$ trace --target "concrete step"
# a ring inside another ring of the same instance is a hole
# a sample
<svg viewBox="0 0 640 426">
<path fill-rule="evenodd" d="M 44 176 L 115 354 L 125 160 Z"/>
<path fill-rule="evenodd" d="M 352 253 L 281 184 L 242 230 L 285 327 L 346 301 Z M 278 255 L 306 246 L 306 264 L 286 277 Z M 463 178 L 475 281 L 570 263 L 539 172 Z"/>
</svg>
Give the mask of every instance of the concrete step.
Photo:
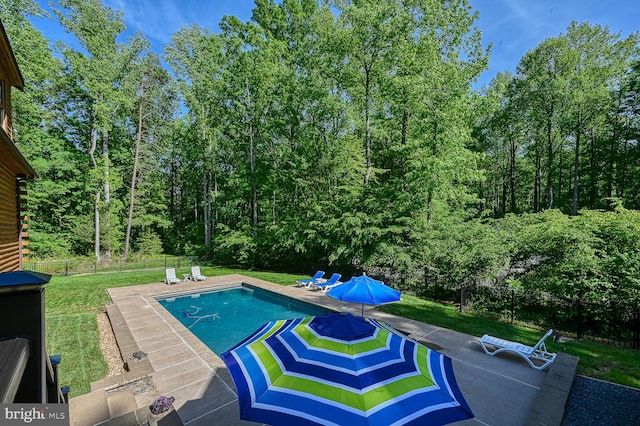
<svg viewBox="0 0 640 426">
<path fill-rule="evenodd" d="M 117 304 L 118 303 L 111 303 L 106 306 L 106 312 L 110 321 L 115 338 L 123 360 L 127 379 L 129 380 L 133 377 L 138 378 L 150 373 L 154 370 L 146 357 L 139 359 L 132 355 L 140 350 Z M 100 386 L 100 383 L 95 386 Z"/>
<path fill-rule="evenodd" d="M 89 426 L 104 422 L 110 419 L 110 414 L 106 394 L 104 390 L 98 390 L 69 399 L 70 426 Z"/>
<path fill-rule="evenodd" d="M 109 394 L 107 397 L 107 402 L 111 418 L 115 418 L 138 409 L 135 397 L 131 389 L 125 389 Z"/>
<path fill-rule="evenodd" d="M 184 426 L 176 411 L 172 409 L 164 413 L 156 415 L 152 414 L 148 407 L 143 407 L 112 419 L 99 426 L 128 426 L 137 425 L 160 426 Z"/>
<path fill-rule="evenodd" d="M 115 338 L 127 370 L 131 370 L 127 364 L 129 360 L 128 357 L 135 352 L 139 350 L 126 322 L 117 304 L 115 303 L 111 303 L 106 306 L 106 312 L 110 321 Z"/>
<path fill-rule="evenodd" d="M 91 383 L 91 390 L 105 389 L 110 390 L 119 387 L 121 387 L 136 381 L 143 380 L 148 377 L 153 373 L 153 368 L 148 359 L 142 359 L 144 360 L 137 361 L 135 371 L 130 371 L 114 376 L 109 376 Z"/>
<path fill-rule="evenodd" d="M 178 414 L 174 409 L 173 409 L 161 414 L 153 416 L 150 421 L 150 426 L 183 426 L 183 423 Z"/>
</svg>

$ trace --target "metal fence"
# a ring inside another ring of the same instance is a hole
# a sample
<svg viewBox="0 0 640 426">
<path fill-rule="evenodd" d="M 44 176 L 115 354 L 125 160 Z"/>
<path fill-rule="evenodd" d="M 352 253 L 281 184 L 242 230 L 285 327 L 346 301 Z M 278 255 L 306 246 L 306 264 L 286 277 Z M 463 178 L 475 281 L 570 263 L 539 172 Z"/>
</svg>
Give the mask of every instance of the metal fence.
<svg viewBox="0 0 640 426">
<path fill-rule="evenodd" d="M 23 265 L 23 269 L 26 270 L 54 275 L 66 275 L 64 276 L 90 273 L 128 271 L 151 269 L 159 269 L 189 267 L 197 264 L 198 258 L 192 257 L 184 257 L 165 256 L 153 258 L 139 258 L 130 260 L 114 259 L 98 262 L 94 260 L 83 258 L 55 260 L 31 261 Z"/>
<path fill-rule="evenodd" d="M 380 273 L 375 277 L 394 287 L 414 294 L 423 298 L 454 304 L 463 312 L 504 322 L 547 329 L 551 328 L 568 338 L 583 339 L 636 349 L 640 349 L 640 292 L 636 292 L 635 297 L 621 298 L 619 302 L 606 301 L 592 302 L 579 298 L 570 299 L 562 298 L 548 292 L 519 290 L 480 285 L 458 288 L 453 287 L 448 283 L 440 281 L 437 276 L 430 275 L 426 270 L 421 275 L 391 276 Z"/>
<path fill-rule="evenodd" d="M 640 349 L 640 297 L 620 303 L 591 303 L 578 298 L 570 300 L 561 298 L 549 293 L 510 290 L 486 286 L 469 287 L 456 290 L 443 286 L 433 285 L 429 286 L 418 282 L 408 286 L 402 279 L 385 277 L 385 281 L 392 286 L 413 292 L 421 297 L 457 303 L 461 311 L 506 322 L 538 326 L 542 328 L 551 328 L 569 337 L 592 340 L 636 349 Z M 70 275 L 90 273 L 190 267 L 199 263 L 200 259 L 196 257 L 181 257 L 165 256 L 161 257 L 129 260 L 116 260 L 97 262 L 86 258 L 78 259 L 32 261 L 24 265 L 24 269 L 54 275 Z"/>
<path fill-rule="evenodd" d="M 636 299 L 617 303 L 607 302 L 591 303 L 580 298 L 570 299 L 561 298 L 548 293 L 498 289 L 490 287 L 478 287 L 473 289 L 467 288 L 460 291 L 461 310 L 512 323 L 532 324 L 545 328 L 551 328 L 569 337 L 597 341 L 640 350 L 640 305 Z"/>
</svg>

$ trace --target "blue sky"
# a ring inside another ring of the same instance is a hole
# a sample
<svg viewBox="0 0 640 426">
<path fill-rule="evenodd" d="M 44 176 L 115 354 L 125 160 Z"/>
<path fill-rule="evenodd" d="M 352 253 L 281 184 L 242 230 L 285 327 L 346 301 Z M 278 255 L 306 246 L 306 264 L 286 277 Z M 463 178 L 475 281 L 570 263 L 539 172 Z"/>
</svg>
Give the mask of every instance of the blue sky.
<svg viewBox="0 0 640 426">
<path fill-rule="evenodd" d="M 480 18 L 476 23 L 483 33 L 484 46 L 491 42 L 493 47 L 488 71 L 481 75 L 480 84 L 487 84 L 498 72 L 509 71 L 513 73 L 521 57 L 545 39 L 563 34 L 572 20 L 610 27 L 611 32 L 620 33 L 624 37 L 640 30 L 640 7 L 635 0 L 470 0 L 474 10 L 480 11 Z M 218 31 L 218 24 L 224 15 L 234 15 L 243 21 L 249 21 L 255 0 L 102 0 L 106 6 L 123 11 L 128 31 L 141 31 L 149 38 L 155 50 L 161 51 L 164 44 L 168 43 L 172 34 L 184 26 L 196 23 L 213 31 Z M 34 22 L 47 38 L 69 40 L 60 28 L 44 19 L 38 19 Z M 49 0 L 38 0 L 45 7 Z"/>
</svg>

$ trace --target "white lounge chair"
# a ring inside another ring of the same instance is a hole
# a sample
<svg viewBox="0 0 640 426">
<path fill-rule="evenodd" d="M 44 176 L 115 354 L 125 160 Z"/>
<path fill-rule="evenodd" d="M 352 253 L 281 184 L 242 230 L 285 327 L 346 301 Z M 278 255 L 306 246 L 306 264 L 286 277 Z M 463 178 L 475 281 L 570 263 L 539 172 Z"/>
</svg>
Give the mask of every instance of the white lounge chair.
<svg viewBox="0 0 640 426">
<path fill-rule="evenodd" d="M 323 293 L 328 291 L 332 288 L 343 283 L 338 280 L 341 278 L 341 274 L 334 273 L 326 282 L 318 282 L 314 283 L 309 287 L 314 290 L 321 289 Z"/>
<path fill-rule="evenodd" d="M 321 290 L 324 294 L 325 293 L 329 291 L 333 288 L 343 284 L 343 282 L 341 281 L 336 281 L 335 283 L 331 284 L 321 284 Z"/>
<path fill-rule="evenodd" d="M 191 279 L 195 281 L 203 280 L 207 280 L 207 276 L 202 275 L 199 266 L 192 266 L 191 269 Z"/>
<path fill-rule="evenodd" d="M 523 344 L 502 339 L 490 336 L 486 334 L 480 338 L 480 344 L 485 353 L 492 355 L 496 355 L 502 352 L 508 352 L 518 355 L 527 361 L 531 367 L 537 370 L 543 370 L 553 363 L 558 354 L 548 352 L 546 348 L 545 341 L 554 332 L 551 328 L 538 342 L 535 346 L 531 347 Z"/>
<path fill-rule="evenodd" d="M 165 270 L 166 276 L 165 283 L 169 285 L 176 283 L 175 284 L 182 282 L 181 281 L 181 280 L 176 277 L 176 272 L 174 268 L 169 268 Z"/>
<path fill-rule="evenodd" d="M 322 271 L 318 270 L 314 275 L 312 278 L 308 279 L 297 280 L 296 282 L 296 286 L 299 287 L 308 287 L 313 284 L 317 282 L 323 282 L 327 280 L 323 279 L 324 273 L 324 271 Z"/>
</svg>

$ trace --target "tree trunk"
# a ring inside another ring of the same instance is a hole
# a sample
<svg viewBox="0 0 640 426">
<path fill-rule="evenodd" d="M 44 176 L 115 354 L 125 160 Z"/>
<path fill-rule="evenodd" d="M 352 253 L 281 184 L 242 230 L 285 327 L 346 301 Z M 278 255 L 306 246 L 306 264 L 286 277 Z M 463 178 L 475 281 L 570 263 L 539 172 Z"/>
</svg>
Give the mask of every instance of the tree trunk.
<svg viewBox="0 0 640 426">
<path fill-rule="evenodd" d="M 365 62 L 365 146 L 366 168 L 366 173 L 364 179 L 364 183 L 367 184 L 370 179 L 372 165 L 371 164 L 371 142 L 370 119 L 370 67 Z"/>
<path fill-rule="evenodd" d="M 170 216 L 172 220 L 175 224 L 176 218 L 176 184 L 175 180 L 176 176 L 176 170 L 177 168 L 175 162 L 175 148 L 171 152 L 172 158 L 170 164 Z"/>
<path fill-rule="evenodd" d="M 536 213 L 540 211 L 541 187 L 541 152 L 540 147 L 536 144 L 535 170 L 534 198 L 534 212 Z"/>
<path fill-rule="evenodd" d="M 408 108 L 405 106 L 403 113 L 402 123 L 401 138 L 401 144 L 404 150 L 405 146 L 406 148 L 409 114 Z M 403 185 L 403 189 L 406 193 L 408 190 L 406 171 L 406 163 L 405 155 L 404 151 L 401 160 L 401 165 L 400 163 L 401 170 L 400 172 L 402 177 Z"/>
<path fill-rule="evenodd" d="M 258 211 L 257 195 L 256 170 L 256 150 L 254 144 L 255 143 L 254 136 L 254 129 L 249 118 L 249 125 L 248 129 L 249 143 L 250 167 L 251 175 L 251 208 L 252 220 L 253 236 L 257 237 Z M 246 87 L 248 99 L 248 105 L 250 111 L 251 109 L 251 95 L 249 87 L 248 80 L 246 80 Z"/>
<path fill-rule="evenodd" d="M 563 191 L 563 166 L 564 166 L 563 162 L 562 155 L 560 155 L 558 163 L 558 185 L 557 183 L 558 193 L 560 197 L 562 197 Z"/>
<path fill-rule="evenodd" d="M 579 169 L 579 165 L 580 133 L 580 128 L 576 132 L 576 143 L 575 148 L 574 167 L 573 192 L 572 215 L 577 215 L 578 208 L 579 182 L 579 176 L 580 178 Z"/>
<path fill-rule="evenodd" d="M 548 160 L 547 191 L 547 208 L 552 210 L 554 203 L 553 180 L 553 166 L 554 158 L 553 147 L 552 124 L 550 116 L 547 121 L 547 154 Z"/>
<path fill-rule="evenodd" d="M 256 174 L 256 155 L 254 143 L 253 126 L 250 125 L 249 128 L 250 162 L 251 172 L 251 201 L 252 221 L 253 233 L 255 237 L 257 234 L 258 215 L 257 194 L 257 186 L 255 174 Z"/>
<path fill-rule="evenodd" d="M 618 197 L 623 198 L 626 193 L 627 170 L 628 166 L 628 139 L 625 137 L 623 145 L 623 151 L 621 157 L 621 174 L 618 186 Z"/>
<path fill-rule="evenodd" d="M 96 191 L 94 209 L 94 224 L 95 228 L 94 241 L 94 254 L 98 263 L 101 261 L 100 246 L 100 212 L 101 190 L 99 180 L 96 183 Z M 95 156 L 95 152 L 97 144 L 97 129 L 93 128 L 91 132 L 91 145 L 89 153 L 96 177 L 97 178 L 98 165 Z"/>
<path fill-rule="evenodd" d="M 207 132 L 204 119 L 206 116 L 203 106 L 202 108 L 201 115 L 203 118 L 202 127 L 202 135 L 203 141 L 208 141 L 203 157 L 204 162 L 203 181 L 203 210 L 204 232 L 205 254 L 205 258 L 209 259 L 210 255 L 212 230 L 211 227 L 211 186 L 212 179 L 209 161 L 210 163 L 212 148 L 212 144 Z"/>
<path fill-rule="evenodd" d="M 613 191 L 614 173 L 618 147 L 617 125 L 614 126 L 614 130 L 611 141 L 611 145 L 609 154 L 607 184 L 607 197 L 612 199 L 613 195 Z"/>
<path fill-rule="evenodd" d="M 216 227 L 219 220 L 218 211 L 218 185 L 217 174 L 214 174 L 213 177 L 214 181 L 213 194 L 214 194 L 213 205 L 215 208 L 213 211 L 213 219 L 212 228 L 216 229 L 214 228 Z"/>
<path fill-rule="evenodd" d="M 512 134 L 510 141 L 510 204 L 510 211 L 515 214 L 516 211 L 516 146 L 514 138 Z"/>
<path fill-rule="evenodd" d="M 111 216 L 110 205 L 110 187 L 109 180 L 110 176 L 109 155 L 108 130 L 103 130 L 103 149 L 104 171 L 104 187 L 105 209 L 104 211 L 105 215 L 105 253 L 104 257 L 110 260 L 111 254 L 111 225 L 110 220 Z"/>
<path fill-rule="evenodd" d="M 502 174 L 501 203 L 501 214 L 502 216 L 506 215 L 507 207 L 508 201 L 507 203 L 508 183 L 509 179 L 507 175 L 506 171 Z"/>
<path fill-rule="evenodd" d="M 212 231 L 211 228 L 211 173 L 208 168 L 208 166 L 205 166 L 205 170 L 203 174 L 203 211 L 205 252 L 205 256 L 208 260 L 210 256 L 211 240 Z"/>
<path fill-rule="evenodd" d="M 130 240 L 133 216 L 134 209 L 135 191 L 139 158 L 140 148 L 142 137 L 143 108 L 144 92 L 144 79 L 141 83 L 141 89 L 139 102 L 138 121 L 138 130 L 136 140 L 134 160 L 131 184 L 130 187 L 129 208 L 126 232 L 124 252 L 124 258 L 125 260 L 129 257 Z"/>
<path fill-rule="evenodd" d="M 596 160 L 595 137 L 595 132 L 593 128 L 591 128 L 590 135 L 591 137 L 589 153 L 590 153 L 590 189 L 589 194 L 590 204 L 589 208 L 595 208 L 596 204 L 597 194 L 597 180 Z"/>
</svg>

